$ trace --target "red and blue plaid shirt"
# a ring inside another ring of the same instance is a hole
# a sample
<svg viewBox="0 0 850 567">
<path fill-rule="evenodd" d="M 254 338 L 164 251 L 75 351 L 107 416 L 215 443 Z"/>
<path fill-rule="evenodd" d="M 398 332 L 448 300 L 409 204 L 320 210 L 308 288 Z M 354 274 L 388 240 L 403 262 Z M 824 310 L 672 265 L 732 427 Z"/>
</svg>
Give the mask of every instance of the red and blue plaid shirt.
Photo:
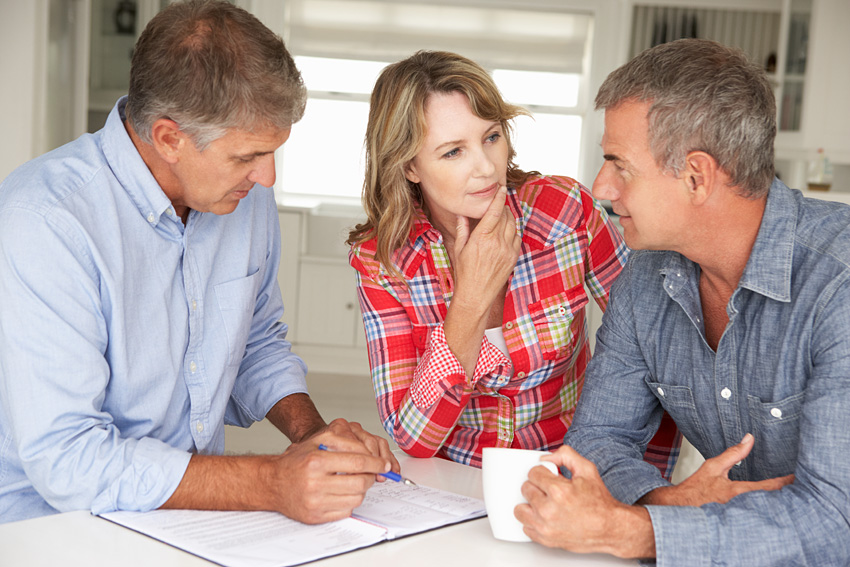
<svg viewBox="0 0 850 567">
<path fill-rule="evenodd" d="M 502 329 L 511 360 L 484 337 L 473 376 L 469 377 L 446 343 L 442 325 L 451 301 L 454 283 L 449 258 L 440 234 L 420 211 L 408 242 L 393 254 L 392 260 L 406 281 L 393 277 L 376 259 L 376 240 L 372 239 L 353 246 L 348 259 L 357 272 L 358 290 L 367 338 L 369 358 L 379 413 L 385 429 L 406 453 L 419 457 L 443 456 L 459 462 L 480 467 L 483 446 L 553 450 L 563 444 L 564 435 L 572 420 L 589 356 L 585 310 L 589 292 L 603 310 L 607 305 L 609 289 L 626 261 L 628 249 L 605 212 L 582 185 L 567 177 L 533 177 L 517 190 L 509 189 L 507 201 L 522 235 L 522 247 L 505 299 Z M 676 460 L 680 439 L 672 422 L 666 419 L 646 455 L 669 478 Z"/>
</svg>

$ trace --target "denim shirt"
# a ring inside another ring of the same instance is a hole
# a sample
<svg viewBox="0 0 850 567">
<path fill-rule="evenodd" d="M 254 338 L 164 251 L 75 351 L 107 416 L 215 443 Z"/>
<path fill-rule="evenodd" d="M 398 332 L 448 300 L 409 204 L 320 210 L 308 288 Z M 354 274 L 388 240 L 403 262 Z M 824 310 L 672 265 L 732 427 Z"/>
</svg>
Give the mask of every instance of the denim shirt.
<svg viewBox="0 0 850 567">
<path fill-rule="evenodd" d="M 291 393 L 306 392 L 305 367 L 285 339 L 286 327 L 279 322 L 283 309 L 277 278 L 281 244 L 277 210 L 271 189 L 256 186 L 228 216 L 191 211 L 185 226 L 135 148 L 122 123 L 123 98 L 111 112 L 104 128 L 23 165 L 0 184 L 0 523 L 68 510 L 150 510 L 163 504 L 180 483 L 192 453 L 219 454 L 224 450 L 224 423 L 245 426 L 262 419 L 276 402 Z"/>
<path fill-rule="evenodd" d="M 850 282 L 850 206 L 805 198 L 777 180 L 771 186 L 760 230 L 742 277 L 727 306 L 729 321 L 714 352 L 706 341 L 698 288 L 700 267 L 679 254 L 667 251 L 634 252 L 613 288 L 573 424 L 564 440 L 596 464 L 612 495 L 626 503 L 633 503 L 650 490 L 667 485 L 655 467 L 642 462 L 642 449 L 655 431 L 664 409 L 673 417 L 682 432 L 706 458 L 714 457 L 752 432 L 756 440 L 751 454 L 730 471 L 730 479 L 756 481 L 795 473 L 794 483 L 778 491 L 755 491 L 738 496 L 726 504 L 708 504 L 701 507 L 647 506 L 653 523 L 658 565 L 850 565 Z"/>
</svg>

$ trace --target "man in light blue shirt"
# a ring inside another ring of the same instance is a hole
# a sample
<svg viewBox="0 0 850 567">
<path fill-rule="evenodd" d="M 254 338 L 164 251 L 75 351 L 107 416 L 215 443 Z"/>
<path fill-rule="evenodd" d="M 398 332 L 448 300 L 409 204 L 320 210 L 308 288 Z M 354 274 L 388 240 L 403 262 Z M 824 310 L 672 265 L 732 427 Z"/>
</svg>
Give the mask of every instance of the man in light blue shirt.
<svg viewBox="0 0 850 567">
<path fill-rule="evenodd" d="M 287 343 L 277 272 L 281 247 L 277 211 L 271 188 L 275 178 L 273 155 L 303 113 L 307 91 L 282 41 L 248 13 L 226 2 L 172 4 L 150 22 L 134 50 L 129 96 L 118 101 L 104 128 L 21 166 L 0 185 L 0 523 L 63 511 L 89 509 L 94 512 L 167 508 L 275 510 L 307 523 L 323 522 L 347 516 L 360 502 L 377 474 L 399 468 L 386 442 L 341 419 L 326 425 L 307 394 L 304 365 Z M 246 426 L 267 416 L 294 443 L 280 455 L 223 457 L 225 423 Z M 335 451 L 318 451 L 321 442 Z"/>
<path fill-rule="evenodd" d="M 530 503 L 516 508 L 528 534 L 539 543 L 583 552 L 602 551 L 623 557 L 656 558 L 658 565 L 824 565 L 850 565 L 850 206 L 804 198 L 773 177 L 773 145 L 776 129 L 774 96 L 764 73 L 741 52 L 704 40 L 682 40 L 650 49 L 611 74 L 597 93 L 597 108 L 605 108 L 604 164 L 594 184 L 595 197 L 609 199 L 621 222 L 627 244 L 636 249 L 614 286 L 574 421 L 566 437 L 567 445 L 549 458 L 571 472 L 569 481 L 538 466 L 522 489 Z M 673 487 L 640 458 L 665 409 L 707 461 L 690 478 Z"/>
</svg>

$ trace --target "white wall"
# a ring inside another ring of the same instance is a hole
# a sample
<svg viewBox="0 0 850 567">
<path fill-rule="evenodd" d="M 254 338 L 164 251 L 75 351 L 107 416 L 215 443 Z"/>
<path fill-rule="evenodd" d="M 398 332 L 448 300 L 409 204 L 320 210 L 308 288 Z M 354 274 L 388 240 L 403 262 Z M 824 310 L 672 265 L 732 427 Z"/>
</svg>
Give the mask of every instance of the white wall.
<svg viewBox="0 0 850 567">
<path fill-rule="evenodd" d="M 0 157 L 0 179 L 4 178 L 16 167 L 40 153 L 42 142 L 40 134 L 43 130 L 41 121 L 43 100 L 41 99 L 44 65 L 44 50 L 40 48 L 45 42 L 47 27 L 48 0 L 19 1 L 15 0 L 0 0 L 0 69 L 3 79 L 3 86 L 0 90 Z"/>
</svg>

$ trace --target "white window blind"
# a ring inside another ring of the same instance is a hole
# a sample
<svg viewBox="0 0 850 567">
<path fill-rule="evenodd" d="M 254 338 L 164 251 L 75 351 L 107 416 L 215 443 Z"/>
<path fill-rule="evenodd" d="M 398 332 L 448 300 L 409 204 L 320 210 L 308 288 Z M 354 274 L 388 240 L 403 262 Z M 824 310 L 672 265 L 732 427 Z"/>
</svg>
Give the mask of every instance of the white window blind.
<svg viewBox="0 0 850 567">
<path fill-rule="evenodd" d="M 474 60 L 490 72 L 506 100 L 532 110 L 535 118 L 519 117 L 515 122 L 517 162 L 521 168 L 545 173 L 578 176 L 581 136 L 587 104 L 583 91 L 587 81 L 593 16 L 557 9 L 557 2 L 536 3 L 519 0 L 430 0 L 287 0 L 285 38 L 308 87 L 309 97 L 304 119 L 293 126 L 291 139 L 278 153 L 278 180 L 275 193 L 281 203 L 307 196 L 325 202 L 358 202 L 363 182 L 363 146 L 370 93 L 383 66 L 407 57 L 421 49 L 454 51 Z"/>
<path fill-rule="evenodd" d="M 542 70 L 566 73 L 581 73 L 592 20 L 590 15 L 552 11 L 515 9 L 481 6 L 445 5 L 434 2 L 389 2 L 377 0 L 290 0 L 288 42 L 293 53 L 318 57 L 341 58 L 353 57 L 383 61 L 397 61 L 420 49 L 439 49 L 460 53 L 489 68 Z"/>
</svg>

